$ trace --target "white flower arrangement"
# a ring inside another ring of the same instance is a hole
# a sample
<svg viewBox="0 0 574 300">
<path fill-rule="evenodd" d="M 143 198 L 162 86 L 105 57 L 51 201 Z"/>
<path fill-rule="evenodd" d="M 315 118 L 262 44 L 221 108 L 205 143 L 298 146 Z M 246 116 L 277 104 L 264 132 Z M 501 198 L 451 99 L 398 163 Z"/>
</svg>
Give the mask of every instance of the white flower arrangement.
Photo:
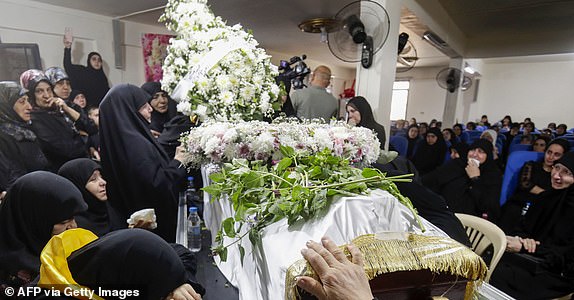
<svg viewBox="0 0 574 300">
<path fill-rule="evenodd" d="M 182 143 L 185 147 L 188 155 L 184 162 L 187 166 L 196 167 L 209 163 L 225 163 L 237 158 L 252 160 L 266 160 L 278 161 L 282 159 L 283 155 L 280 150 L 280 145 L 292 147 L 296 152 L 304 152 L 310 156 L 327 148 L 336 156 L 342 157 L 356 163 L 370 164 L 376 161 L 380 152 L 380 144 L 375 134 L 369 128 L 350 126 L 341 122 L 336 122 L 330 125 L 314 122 L 300 123 L 296 122 L 268 123 L 257 121 L 247 122 L 207 122 L 196 128 L 192 128 L 190 132 L 182 138 Z"/>
<path fill-rule="evenodd" d="M 258 48 L 258 42 L 238 24 L 233 26 L 227 26 L 221 18 L 214 16 L 207 5 L 207 0 L 169 0 L 164 13 L 159 19 L 166 22 L 167 29 L 177 32 L 177 37 L 170 40 L 164 64 L 162 86 L 178 103 L 178 111 L 188 115 L 198 115 L 202 121 L 210 119 L 220 121 L 260 120 L 265 116 L 271 116 L 274 110 L 279 107 L 279 88 L 274 81 L 279 69 L 272 64 L 264 49 Z"/>
</svg>

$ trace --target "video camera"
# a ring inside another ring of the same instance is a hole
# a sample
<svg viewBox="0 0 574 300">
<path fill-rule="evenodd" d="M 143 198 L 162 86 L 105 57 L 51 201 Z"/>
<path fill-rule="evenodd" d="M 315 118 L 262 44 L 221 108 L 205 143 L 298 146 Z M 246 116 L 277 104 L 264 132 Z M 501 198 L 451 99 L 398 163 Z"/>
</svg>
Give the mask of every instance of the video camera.
<svg viewBox="0 0 574 300">
<path fill-rule="evenodd" d="M 301 57 L 297 56 L 292 57 L 289 61 L 281 60 L 279 67 L 280 74 L 277 76 L 276 81 L 277 83 L 284 82 L 286 91 L 288 94 L 291 86 L 295 89 L 300 89 L 306 87 L 303 82 L 304 78 L 310 73 L 310 70 L 303 60 L 307 59 L 304 53 Z"/>
</svg>

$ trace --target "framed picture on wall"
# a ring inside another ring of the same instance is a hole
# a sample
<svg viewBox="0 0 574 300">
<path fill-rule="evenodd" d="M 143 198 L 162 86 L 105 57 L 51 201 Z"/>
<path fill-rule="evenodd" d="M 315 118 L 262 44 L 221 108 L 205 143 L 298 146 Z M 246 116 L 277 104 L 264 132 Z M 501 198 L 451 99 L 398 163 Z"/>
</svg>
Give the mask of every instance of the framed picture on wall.
<svg viewBox="0 0 574 300">
<path fill-rule="evenodd" d="M 42 69 L 42 66 L 39 52 L 39 48 L 37 44 L 19 43 L 0 43 L 0 81 L 14 81 L 19 82 L 20 74 L 29 69 Z"/>
</svg>

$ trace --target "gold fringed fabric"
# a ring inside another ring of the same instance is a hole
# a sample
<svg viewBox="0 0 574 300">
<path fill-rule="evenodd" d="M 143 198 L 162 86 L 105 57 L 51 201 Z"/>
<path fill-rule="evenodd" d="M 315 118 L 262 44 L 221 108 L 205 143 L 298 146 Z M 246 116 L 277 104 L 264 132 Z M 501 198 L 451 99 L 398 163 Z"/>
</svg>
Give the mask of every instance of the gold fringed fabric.
<svg viewBox="0 0 574 300">
<path fill-rule="evenodd" d="M 380 274 L 401 271 L 429 270 L 435 273 L 445 273 L 463 277 L 472 281 L 468 283 L 465 299 L 471 299 L 476 288 L 486 276 L 487 267 L 482 258 L 467 247 L 447 237 L 425 236 L 415 234 L 405 233 L 405 238 L 391 239 L 377 239 L 374 234 L 363 235 L 354 239 L 352 243 L 359 248 L 364 257 L 366 275 L 370 280 Z M 304 275 L 318 278 L 309 264 L 303 258 L 290 266 L 286 273 L 285 300 L 295 300 L 297 291 L 295 282 L 296 276 Z M 340 246 L 350 259 L 350 254 L 347 250 L 346 245 Z"/>
</svg>

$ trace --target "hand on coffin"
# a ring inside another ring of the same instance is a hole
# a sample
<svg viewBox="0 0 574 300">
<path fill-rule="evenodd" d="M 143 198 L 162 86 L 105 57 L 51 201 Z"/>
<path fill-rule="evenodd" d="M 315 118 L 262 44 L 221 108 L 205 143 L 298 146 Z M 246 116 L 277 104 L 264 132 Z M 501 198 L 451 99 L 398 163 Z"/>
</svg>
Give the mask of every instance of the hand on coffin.
<svg viewBox="0 0 574 300">
<path fill-rule="evenodd" d="M 347 248 L 352 256 L 352 261 L 349 261 L 341 249 L 337 247 L 333 241 L 326 237 L 322 237 L 321 244 L 311 241 L 307 242 L 308 249 L 303 249 L 301 252 L 305 259 L 307 259 L 319 277 L 321 282 L 307 276 L 302 276 L 297 278 L 297 285 L 321 300 L 331 300 L 335 299 L 340 300 L 370 300 L 374 298 L 371 292 L 368 279 L 365 274 L 363 266 L 363 257 L 359 249 L 352 245 L 348 245 Z"/>
</svg>

